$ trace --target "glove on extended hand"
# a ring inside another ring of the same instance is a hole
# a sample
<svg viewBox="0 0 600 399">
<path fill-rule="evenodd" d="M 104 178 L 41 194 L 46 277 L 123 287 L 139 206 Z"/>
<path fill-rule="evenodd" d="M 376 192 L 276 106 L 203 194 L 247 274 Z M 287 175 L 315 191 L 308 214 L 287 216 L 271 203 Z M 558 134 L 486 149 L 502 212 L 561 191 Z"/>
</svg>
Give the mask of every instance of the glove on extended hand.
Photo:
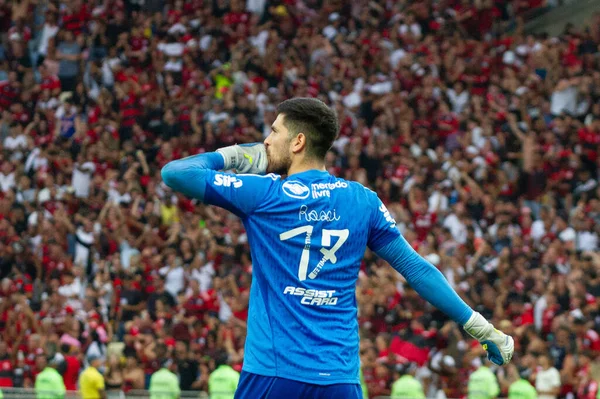
<svg viewBox="0 0 600 399">
<path fill-rule="evenodd" d="M 464 326 L 465 331 L 474 338 L 479 341 L 487 352 L 490 361 L 498 365 L 504 365 L 509 363 L 513 355 L 514 349 L 514 342 L 513 338 L 494 328 L 494 326 L 485 319 L 482 315 L 477 312 L 473 312 L 473 314 Z"/>
</svg>

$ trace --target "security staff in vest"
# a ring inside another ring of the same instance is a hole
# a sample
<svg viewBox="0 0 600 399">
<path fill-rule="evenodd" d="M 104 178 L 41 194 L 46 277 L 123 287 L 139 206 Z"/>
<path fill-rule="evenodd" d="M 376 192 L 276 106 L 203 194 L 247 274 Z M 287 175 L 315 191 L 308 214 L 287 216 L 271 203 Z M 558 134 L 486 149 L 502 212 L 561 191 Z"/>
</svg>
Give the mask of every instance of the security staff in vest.
<svg viewBox="0 0 600 399">
<path fill-rule="evenodd" d="M 425 399 L 424 391 L 421 382 L 415 378 L 417 367 L 415 363 L 409 363 L 402 365 L 398 365 L 396 369 L 396 375 L 401 376 L 392 384 L 391 395 L 391 399 Z"/>
<path fill-rule="evenodd" d="M 486 359 L 483 357 L 479 359 L 480 367 L 469 376 L 467 391 L 467 399 L 496 399 L 500 393 L 500 389 L 497 378 L 493 371 L 485 365 Z"/>
<path fill-rule="evenodd" d="M 65 399 L 66 389 L 63 378 L 57 369 L 60 365 L 60 360 L 56 355 L 47 360 L 45 356 L 41 355 L 38 361 L 43 367 L 42 372 L 38 374 L 35 380 L 35 387 L 36 399 Z"/>
<path fill-rule="evenodd" d="M 161 368 L 152 374 L 149 385 L 150 399 L 179 399 L 181 393 L 178 376 L 170 370 L 174 365 L 171 359 L 161 361 Z"/>
<path fill-rule="evenodd" d="M 538 397 L 536 389 L 530 382 L 529 380 L 531 372 L 528 368 L 520 367 L 519 370 L 519 379 L 511 384 L 508 391 L 508 399 L 537 399 Z"/>
<path fill-rule="evenodd" d="M 104 361 L 101 357 L 95 354 L 91 354 L 87 358 L 89 366 L 79 375 L 79 391 L 82 399 L 106 399 L 105 383 L 104 378 L 100 370 Z"/>
<path fill-rule="evenodd" d="M 210 399 L 233 399 L 240 379 L 240 373 L 234 370 L 229 364 L 229 357 L 227 353 L 220 353 L 215 359 L 216 369 L 210 374 L 208 384 Z"/>
</svg>

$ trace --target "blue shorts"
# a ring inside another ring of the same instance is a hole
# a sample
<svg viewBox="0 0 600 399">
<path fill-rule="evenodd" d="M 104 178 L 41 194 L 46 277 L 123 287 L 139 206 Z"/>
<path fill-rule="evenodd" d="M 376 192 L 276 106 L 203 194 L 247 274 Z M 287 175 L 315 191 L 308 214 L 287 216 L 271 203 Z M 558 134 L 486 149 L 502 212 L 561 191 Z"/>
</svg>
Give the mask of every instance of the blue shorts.
<svg viewBox="0 0 600 399">
<path fill-rule="evenodd" d="M 361 388 L 359 384 L 344 384 L 322 385 L 311 384 L 277 377 L 272 377 L 262 376 L 242 371 L 234 399 L 343 399 L 363 399 Z"/>
</svg>

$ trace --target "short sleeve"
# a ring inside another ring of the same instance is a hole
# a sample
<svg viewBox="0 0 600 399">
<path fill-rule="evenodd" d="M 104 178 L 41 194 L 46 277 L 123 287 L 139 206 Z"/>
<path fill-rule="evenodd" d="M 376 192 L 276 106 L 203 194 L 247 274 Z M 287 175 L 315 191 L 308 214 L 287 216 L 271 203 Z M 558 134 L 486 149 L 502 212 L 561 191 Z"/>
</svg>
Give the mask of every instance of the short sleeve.
<svg viewBox="0 0 600 399">
<path fill-rule="evenodd" d="M 209 170 L 207 176 L 204 202 L 224 208 L 241 217 L 248 215 L 258 208 L 264 201 L 271 189 L 276 183 L 280 176 L 273 174 L 265 175 L 265 176 L 250 174 L 236 174 L 220 172 Z"/>
<path fill-rule="evenodd" d="M 401 235 L 396 225 L 396 222 L 386 207 L 375 193 L 370 192 L 369 201 L 370 199 L 371 216 L 369 226 L 369 235 L 367 245 L 371 250 L 376 251 L 396 239 Z"/>
</svg>

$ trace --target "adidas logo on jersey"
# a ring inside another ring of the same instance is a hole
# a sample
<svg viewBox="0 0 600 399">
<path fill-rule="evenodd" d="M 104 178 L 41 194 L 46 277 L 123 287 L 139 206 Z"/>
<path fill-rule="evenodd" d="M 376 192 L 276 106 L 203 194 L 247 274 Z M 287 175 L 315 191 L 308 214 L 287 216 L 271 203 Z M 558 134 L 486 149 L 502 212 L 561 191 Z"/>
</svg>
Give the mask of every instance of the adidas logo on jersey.
<svg viewBox="0 0 600 399">
<path fill-rule="evenodd" d="M 236 178 L 235 176 L 227 174 L 216 174 L 215 176 L 215 180 L 213 184 L 216 186 L 230 187 L 233 185 L 234 188 L 238 188 L 242 187 L 243 183 L 242 180 Z"/>
<path fill-rule="evenodd" d="M 283 192 L 288 196 L 292 198 L 299 199 L 305 199 L 309 196 L 310 192 L 309 188 L 301 182 L 297 181 L 287 181 L 283 183 L 282 188 Z"/>
</svg>

